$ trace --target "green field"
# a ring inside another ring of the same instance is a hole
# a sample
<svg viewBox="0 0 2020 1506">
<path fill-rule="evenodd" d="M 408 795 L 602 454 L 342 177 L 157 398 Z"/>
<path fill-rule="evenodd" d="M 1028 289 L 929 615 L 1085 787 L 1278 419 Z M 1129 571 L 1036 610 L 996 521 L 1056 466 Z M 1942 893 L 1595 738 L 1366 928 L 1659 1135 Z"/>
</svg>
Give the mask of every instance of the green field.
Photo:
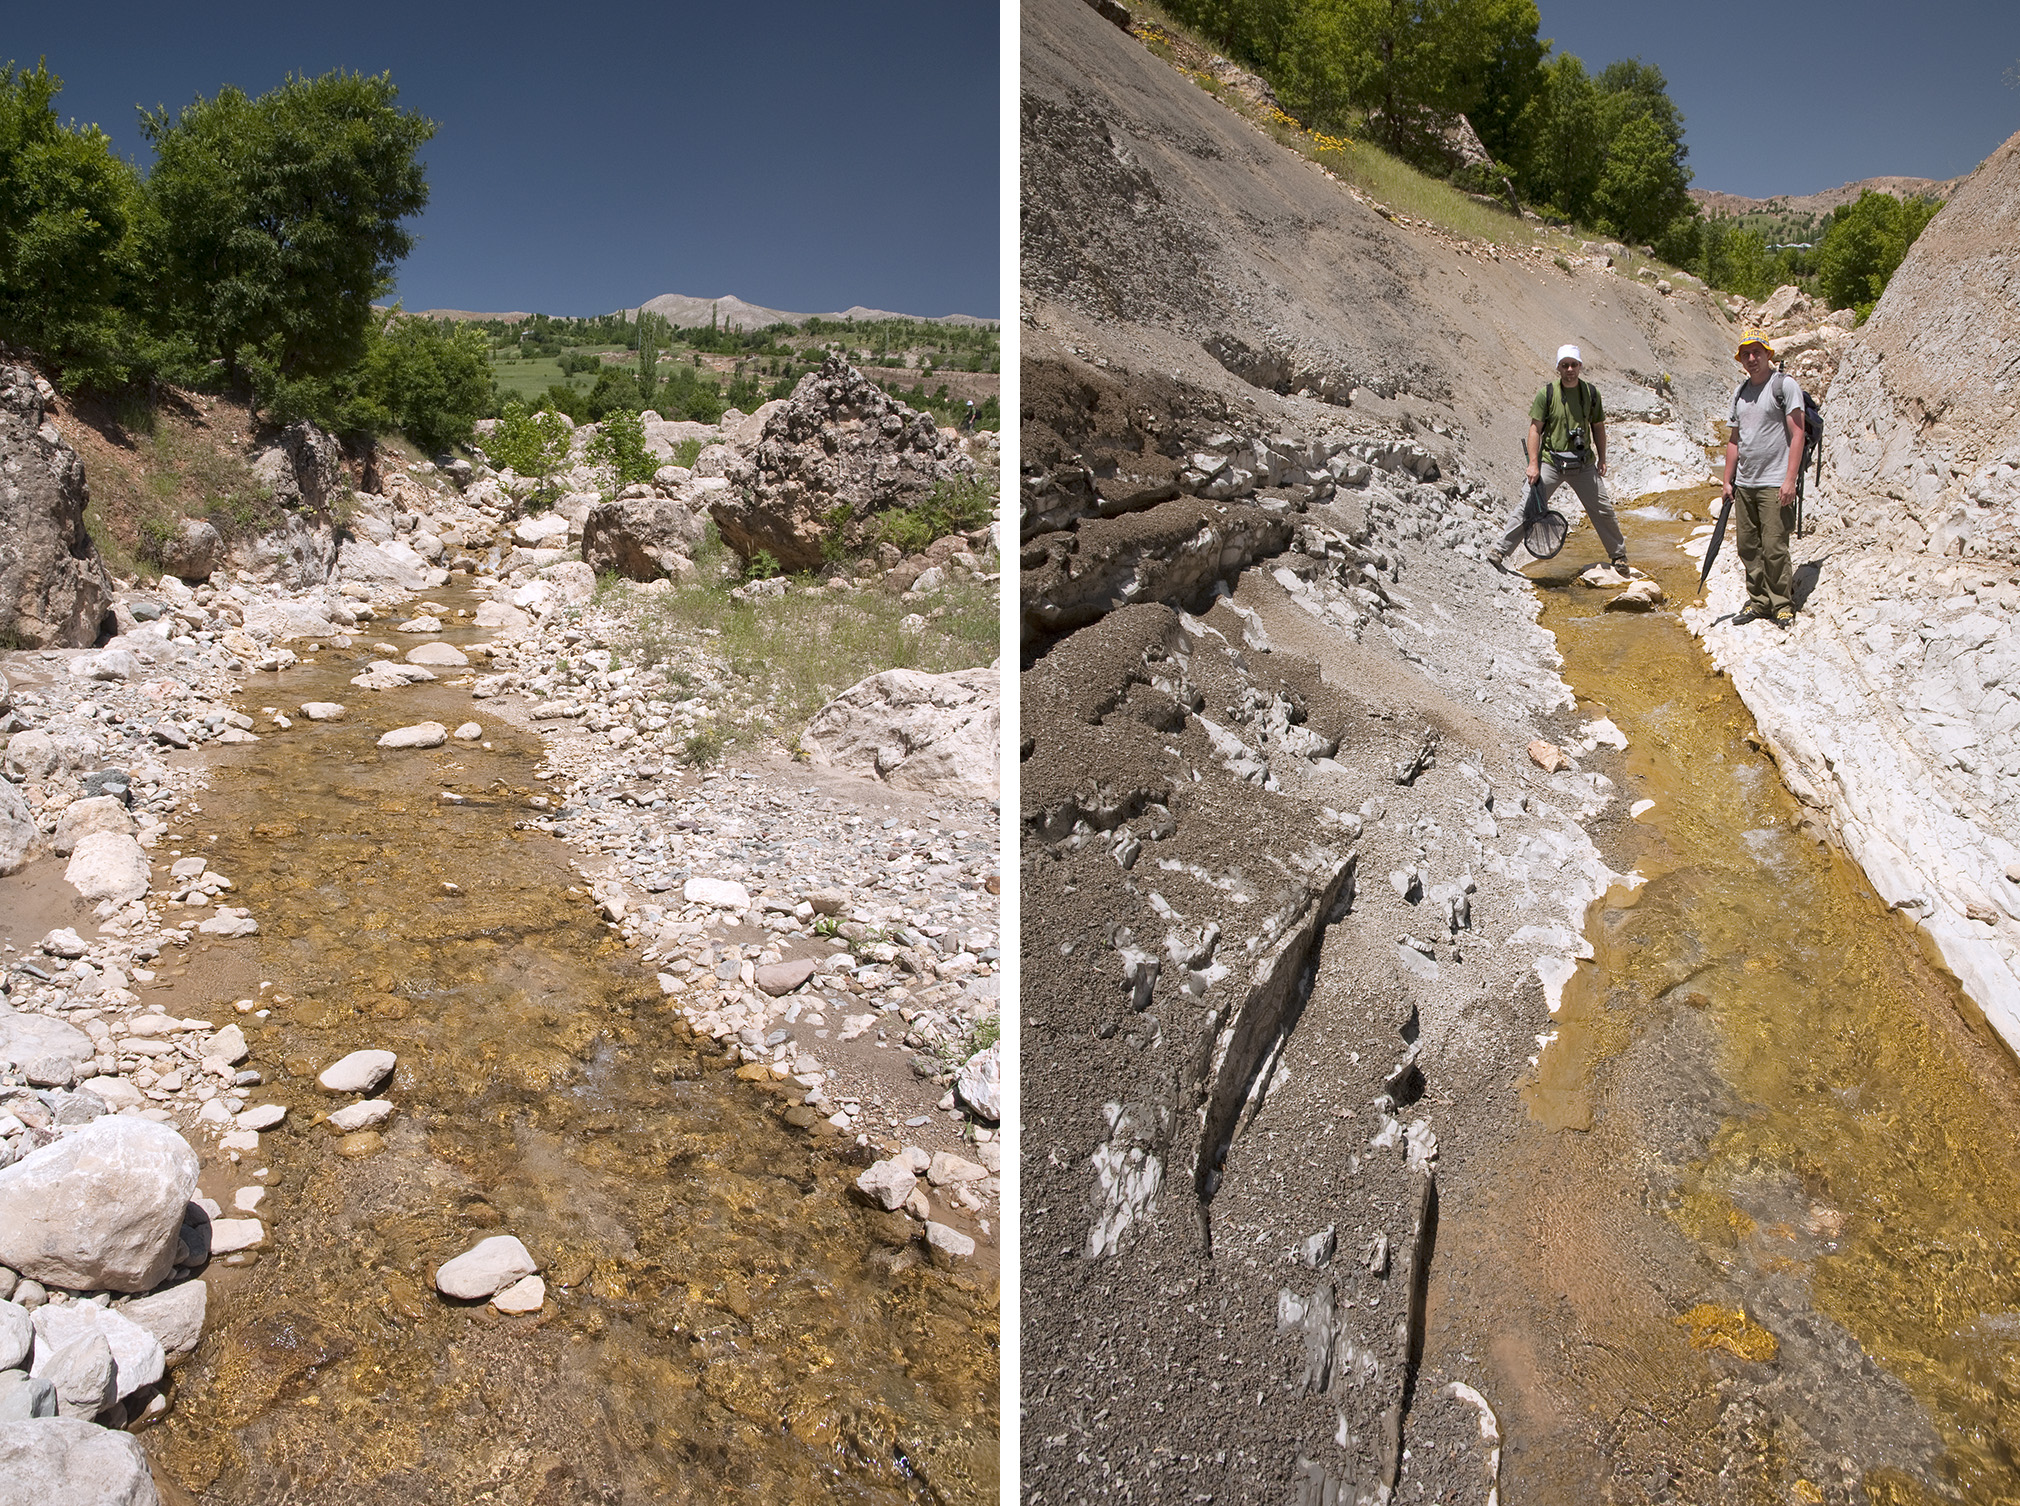
<svg viewBox="0 0 2020 1506">
<path fill-rule="evenodd" d="M 532 399 L 542 394 L 552 385 L 564 383 L 577 392 L 586 393 L 594 386 L 597 372 L 580 372 L 564 378 L 558 357 L 525 357 L 507 354 L 495 348 L 491 351 L 492 367 L 502 397 L 507 400 L 514 398 Z M 570 347 L 570 354 L 581 355 L 600 354 L 611 347 Z"/>
</svg>

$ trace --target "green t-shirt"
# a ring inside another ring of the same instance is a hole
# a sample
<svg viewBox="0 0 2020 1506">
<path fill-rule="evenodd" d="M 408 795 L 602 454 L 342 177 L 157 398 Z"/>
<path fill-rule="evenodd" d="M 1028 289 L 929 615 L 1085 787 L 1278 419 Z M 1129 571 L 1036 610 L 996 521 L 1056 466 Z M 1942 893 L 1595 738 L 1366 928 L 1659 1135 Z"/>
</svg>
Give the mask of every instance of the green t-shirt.
<svg viewBox="0 0 2020 1506">
<path fill-rule="evenodd" d="M 1532 422 L 1546 425 L 1543 434 L 1543 448 L 1545 453 L 1570 449 L 1569 430 L 1575 424 L 1582 425 L 1586 433 L 1586 454 L 1596 456 L 1596 441 L 1593 435 L 1593 427 L 1604 422 L 1603 402 L 1597 389 L 1586 379 L 1567 392 L 1558 381 L 1554 381 L 1533 400 L 1529 413 Z"/>
</svg>

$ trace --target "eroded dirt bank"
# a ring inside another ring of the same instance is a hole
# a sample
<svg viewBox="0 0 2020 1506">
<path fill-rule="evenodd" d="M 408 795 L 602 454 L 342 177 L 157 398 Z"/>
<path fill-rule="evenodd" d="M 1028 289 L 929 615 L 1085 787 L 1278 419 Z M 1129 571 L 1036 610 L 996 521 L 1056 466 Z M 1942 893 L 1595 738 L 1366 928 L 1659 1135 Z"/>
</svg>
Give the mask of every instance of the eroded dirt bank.
<svg viewBox="0 0 2020 1506">
<path fill-rule="evenodd" d="M 1749 737 L 1751 719 L 1668 614 L 1626 620 L 1578 578 L 1598 552 L 1583 530 L 1531 588 L 1483 563 L 1514 486 L 1519 416 L 1559 340 L 1578 340 L 1614 414 L 1617 496 L 1693 483 L 1731 361 L 1722 312 L 1584 267 L 1563 270 L 1384 221 L 1072 0 L 1025 7 L 1023 491 L 1023 1483 L 1028 1500 L 1485 1501 L 1501 1461 L 1503 1501 L 1997 1499 L 2000 1202 L 2011 1078 L 1857 870 L 1821 851 Z M 1630 554 L 1677 594 L 1696 495 L 1629 518 Z M 1679 797 L 1692 780 L 1748 796 L 1703 805 Z"/>
</svg>

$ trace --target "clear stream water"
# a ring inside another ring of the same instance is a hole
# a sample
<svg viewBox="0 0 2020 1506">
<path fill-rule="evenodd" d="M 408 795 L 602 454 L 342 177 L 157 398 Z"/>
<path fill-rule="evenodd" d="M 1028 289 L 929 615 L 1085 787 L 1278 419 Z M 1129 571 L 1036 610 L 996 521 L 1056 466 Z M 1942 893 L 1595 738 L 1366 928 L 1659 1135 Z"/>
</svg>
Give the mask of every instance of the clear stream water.
<svg viewBox="0 0 2020 1506">
<path fill-rule="evenodd" d="M 1601 842 L 1613 866 L 1646 882 L 1614 889 L 1588 917 L 1595 960 L 1580 965 L 1523 1098 L 1530 1120 L 1496 1162 L 1472 1169 L 1439 1248 L 1474 1252 L 1433 1280 L 1431 1358 L 1483 1363 L 1508 1436 L 1503 1501 L 1979 1502 L 2020 1500 L 2020 1073 L 1900 916 L 1887 911 L 1855 865 L 1817 839 L 1756 742 L 1751 716 L 1674 613 L 1696 595 L 1696 567 L 1677 547 L 1710 499 L 1701 492 L 1656 499 L 1629 520 L 1637 556 L 1671 596 L 1657 614 L 1604 613 L 1608 593 L 1571 585 L 1594 547 L 1581 533 L 1558 560 L 1532 568 L 1583 716 L 1610 715 L 1631 740 L 1618 776 L 1620 807 L 1648 798 L 1654 807 Z M 1461 1303 L 1491 1313 L 1486 1334 L 1454 1316 Z"/>
<path fill-rule="evenodd" d="M 345 701 L 351 716 L 222 752 L 185 848 L 206 854 L 262 922 L 247 948 L 273 1014 L 247 1034 L 290 1118 L 246 1165 L 270 1164 L 269 1243 L 249 1268 L 211 1267 L 211 1316 L 199 1351 L 173 1377 L 174 1409 L 144 1438 L 170 1489 L 202 1502 L 325 1502 L 994 1501 L 997 1495 L 998 1313 L 995 1284 L 923 1266 L 901 1217 L 864 1209 L 848 1191 L 858 1167 L 779 1119 L 780 1100 L 733 1078 L 729 1061 L 687 1032 L 582 893 L 569 894 L 568 848 L 514 823 L 533 813 L 541 746 L 446 685 L 375 695 L 347 684 L 370 657 L 364 643 L 248 684 L 242 709 Z M 551 1300 L 537 1317 L 447 1304 L 431 1290 L 432 1267 L 489 1233 L 516 1233 L 542 1262 Z M 335 1057 L 366 1046 L 397 1051 L 396 1117 L 380 1132 L 341 1137 L 312 1119 L 332 1107 L 313 1075 Z M 452 727 L 475 716 L 493 745 L 381 754 L 375 740 L 387 728 L 433 718 Z"/>
</svg>

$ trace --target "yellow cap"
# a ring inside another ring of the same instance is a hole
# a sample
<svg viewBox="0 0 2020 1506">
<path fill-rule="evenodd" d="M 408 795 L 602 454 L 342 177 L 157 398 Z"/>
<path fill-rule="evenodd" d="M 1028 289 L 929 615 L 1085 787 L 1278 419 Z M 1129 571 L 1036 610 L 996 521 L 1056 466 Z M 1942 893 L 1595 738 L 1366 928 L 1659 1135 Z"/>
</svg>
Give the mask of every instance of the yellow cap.
<svg viewBox="0 0 2020 1506">
<path fill-rule="evenodd" d="M 1775 354 L 1764 331 L 1754 328 L 1743 329 L 1736 357 L 1750 344 L 1759 344 L 1772 360 Z"/>
</svg>

